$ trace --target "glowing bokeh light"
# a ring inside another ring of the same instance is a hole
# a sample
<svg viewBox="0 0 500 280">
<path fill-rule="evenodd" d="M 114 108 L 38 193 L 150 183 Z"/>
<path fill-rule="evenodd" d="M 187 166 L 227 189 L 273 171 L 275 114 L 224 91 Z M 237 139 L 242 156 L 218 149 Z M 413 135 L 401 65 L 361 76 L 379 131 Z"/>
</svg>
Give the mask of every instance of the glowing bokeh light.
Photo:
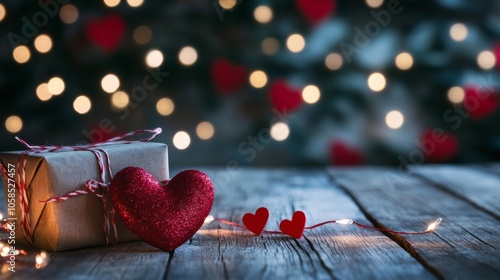
<svg viewBox="0 0 500 280">
<path fill-rule="evenodd" d="M 458 86 L 454 86 L 449 89 L 447 95 L 448 99 L 451 103 L 458 104 L 463 102 L 465 97 L 465 93 L 464 89 Z"/>
<path fill-rule="evenodd" d="M 270 133 L 271 136 L 274 140 L 279 141 L 283 141 L 287 139 L 290 133 L 290 131 L 289 126 L 285 123 L 281 122 L 277 122 L 271 126 Z"/>
<path fill-rule="evenodd" d="M 173 143 L 176 148 L 180 150 L 184 150 L 184 149 L 188 148 L 191 142 L 191 139 L 188 133 L 184 131 L 180 131 L 176 133 L 173 138 Z"/>
<path fill-rule="evenodd" d="M 273 55 L 277 53 L 279 49 L 280 45 L 278 40 L 274 38 L 270 37 L 271 38 L 267 38 L 262 41 L 261 46 L 262 52 L 267 55 Z"/>
<path fill-rule="evenodd" d="M 384 0 L 365 0 L 366 4 L 371 8 L 377 8 L 381 6 L 384 2 Z"/>
<path fill-rule="evenodd" d="M 104 0 L 104 4 L 109 7 L 115 7 L 120 4 L 121 0 Z"/>
<path fill-rule="evenodd" d="M 223 8 L 227 10 L 229 10 L 235 7 L 237 3 L 237 0 L 219 0 L 219 5 Z"/>
<path fill-rule="evenodd" d="M 152 31 L 150 27 L 143 25 L 141 25 L 136 28 L 135 29 L 133 33 L 133 38 L 135 42 L 142 45 L 150 42 L 153 36 L 153 35 Z"/>
<path fill-rule="evenodd" d="M 148 52 L 146 56 L 145 61 L 148 67 L 150 67 L 155 68 L 160 66 L 163 62 L 164 58 L 162 52 L 156 49 Z"/>
<path fill-rule="evenodd" d="M 265 24 L 265 23 L 269 23 L 272 19 L 273 17 L 273 13 L 272 9 L 268 6 L 264 5 L 263 5 L 256 7 L 256 9 L 254 11 L 254 18 L 255 18 L 257 22 Z"/>
<path fill-rule="evenodd" d="M 385 87 L 386 85 L 386 81 L 385 77 L 381 73 L 375 72 L 370 75 L 367 82 L 369 87 L 372 91 L 378 92 L 382 91 Z"/>
<path fill-rule="evenodd" d="M 458 42 L 462 41 L 466 39 L 468 34 L 468 30 L 466 26 L 464 24 L 460 23 L 455 23 L 457 24 L 452 25 L 449 32 L 450 32 L 450 36 L 454 41 L 458 41 Z"/>
<path fill-rule="evenodd" d="M 5 18 L 6 14 L 6 10 L 3 4 L 0 3 L 0 22 Z"/>
<path fill-rule="evenodd" d="M 23 125 L 23 121 L 22 120 L 19 116 L 15 115 L 11 115 L 13 116 L 10 116 L 6 119 L 5 124 L 6 130 L 11 133 L 16 133 L 22 130 Z"/>
<path fill-rule="evenodd" d="M 126 93 L 122 91 L 116 91 L 111 97 L 111 102 L 112 106 L 119 109 L 127 107 L 129 103 L 130 99 L 127 93 Z"/>
<path fill-rule="evenodd" d="M 267 75 L 264 71 L 260 70 L 255 70 L 257 71 L 252 72 L 249 78 L 250 83 L 253 87 L 258 88 L 262 88 L 267 85 L 268 79 Z"/>
<path fill-rule="evenodd" d="M 63 79 L 59 77 L 55 76 L 48 81 L 48 91 L 53 95 L 59 95 L 63 93 L 65 89 L 65 83 Z"/>
<path fill-rule="evenodd" d="M 20 45 L 13 49 L 13 57 L 16 62 L 21 64 L 25 63 L 30 59 L 31 55 L 31 53 L 28 47 L 23 45 Z"/>
<path fill-rule="evenodd" d="M 63 23 L 70 24 L 74 23 L 78 20 L 79 14 L 77 7 L 72 4 L 69 4 L 62 6 L 60 10 L 59 15 L 60 18 Z"/>
<path fill-rule="evenodd" d="M 490 51 L 486 50 L 481 52 L 480 52 L 477 57 L 477 62 L 478 66 L 484 70 L 489 70 L 493 68 L 496 64 L 496 58 L 494 53 Z"/>
<path fill-rule="evenodd" d="M 88 97 L 84 95 L 80 95 L 75 99 L 73 103 L 73 107 L 76 112 L 80 114 L 85 114 L 90 111 L 92 104 L 91 106 L 91 101 Z"/>
<path fill-rule="evenodd" d="M 205 140 L 211 139 L 213 137 L 215 130 L 213 125 L 209 122 L 202 122 L 198 124 L 196 128 L 196 133 L 200 139 Z"/>
<path fill-rule="evenodd" d="M 402 113 L 396 110 L 395 110 L 388 112 L 386 116 L 385 121 L 388 127 L 392 129 L 398 129 L 403 125 L 404 121 L 404 117 Z"/>
<path fill-rule="evenodd" d="M 303 36 L 299 34 L 293 34 L 289 36 L 286 43 L 287 44 L 287 48 L 292 52 L 297 53 L 302 51 L 305 47 L 306 42 Z"/>
<path fill-rule="evenodd" d="M 36 89 L 36 94 L 38 98 L 42 101 L 47 101 L 51 99 L 52 98 L 52 94 L 49 92 L 48 85 L 47 83 L 41 83 Z"/>
<path fill-rule="evenodd" d="M 45 53 L 49 52 L 52 47 L 53 44 L 51 39 L 48 35 L 44 34 L 41 34 L 35 38 L 34 43 L 36 50 L 40 52 L 41 53 Z"/>
<path fill-rule="evenodd" d="M 141 6 L 143 4 L 144 0 L 127 0 L 127 4 L 131 7 L 135 7 L 133 8 Z"/>
<path fill-rule="evenodd" d="M 411 68 L 412 67 L 414 62 L 413 59 L 412 55 L 406 52 L 402 52 L 396 56 L 395 63 L 397 67 L 401 70 L 407 70 Z"/>
<path fill-rule="evenodd" d="M 108 74 L 102 78 L 101 82 L 101 86 L 104 91 L 108 93 L 112 93 L 116 91 L 119 87 L 120 85 L 120 81 L 118 77 L 114 74 Z"/>
<path fill-rule="evenodd" d="M 185 46 L 187 47 L 182 48 L 179 53 L 178 58 L 181 64 L 185 65 L 186 66 L 190 66 L 194 64 L 197 60 L 198 56 L 197 52 L 194 48 L 190 46 Z"/>
<path fill-rule="evenodd" d="M 343 63 L 343 59 L 341 55 L 337 53 L 331 53 L 326 57 L 325 62 L 326 67 L 331 70 L 336 70 L 340 69 Z"/>
<path fill-rule="evenodd" d="M 319 89 L 317 86 L 313 85 L 309 85 L 305 87 L 302 92 L 302 97 L 305 102 L 309 104 L 313 104 L 318 102 L 320 98 L 321 94 Z"/>
<path fill-rule="evenodd" d="M 173 112 L 175 108 L 174 102 L 170 99 L 165 97 L 158 100 L 156 104 L 156 108 L 158 113 L 163 116 L 167 116 L 173 113 Z"/>
</svg>

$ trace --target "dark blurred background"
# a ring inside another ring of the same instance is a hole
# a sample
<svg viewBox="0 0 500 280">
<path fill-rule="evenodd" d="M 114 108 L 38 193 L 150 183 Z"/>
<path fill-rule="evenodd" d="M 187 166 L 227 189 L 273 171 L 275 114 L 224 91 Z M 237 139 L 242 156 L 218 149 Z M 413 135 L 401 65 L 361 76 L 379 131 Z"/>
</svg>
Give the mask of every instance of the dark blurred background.
<svg viewBox="0 0 500 280">
<path fill-rule="evenodd" d="M 498 108 L 500 44 L 500 0 L 424 0 L 420 1 L 372 0 L 298 0 L 294 1 L 212 0 L 156 1 L 151 0 L 51 1 L 14 0 L 0 2 L 0 90 L 1 150 L 19 150 L 23 148 L 13 137 L 19 136 L 31 144 L 80 144 L 99 141 L 132 130 L 161 127 L 164 131 L 156 140 L 169 144 L 171 166 L 215 165 L 298 166 L 378 164 L 391 165 L 445 162 L 464 163 L 500 160 L 500 114 Z"/>
</svg>

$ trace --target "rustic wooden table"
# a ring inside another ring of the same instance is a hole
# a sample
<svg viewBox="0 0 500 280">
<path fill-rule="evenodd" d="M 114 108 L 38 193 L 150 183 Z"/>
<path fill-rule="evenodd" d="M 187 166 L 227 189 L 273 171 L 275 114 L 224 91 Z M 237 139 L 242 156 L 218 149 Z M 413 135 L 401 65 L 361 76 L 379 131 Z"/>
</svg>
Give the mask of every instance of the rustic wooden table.
<svg viewBox="0 0 500 280">
<path fill-rule="evenodd" d="M 258 279 L 430 279 L 438 278 L 455 279 L 500 279 L 500 164 L 474 166 L 420 166 L 403 173 L 396 169 L 368 167 L 345 169 L 335 168 L 311 170 L 293 169 L 243 169 L 232 174 L 223 169 L 202 169 L 215 179 L 231 174 L 229 184 L 216 185 L 216 199 L 211 214 L 240 223 L 243 213 L 255 211 L 260 205 L 269 208 L 271 215 L 266 229 L 278 229 L 279 221 L 290 218 L 295 209 L 306 212 L 308 225 L 328 220 L 347 217 L 366 224 L 394 229 L 422 230 L 437 217 L 443 217 L 443 222 L 435 232 L 424 235 L 405 235 L 389 234 L 345 225 L 331 224 L 305 232 L 303 238 L 297 240 L 279 235 L 268 234 L 258 238 L 245 231 L 215 222 L 202 228 L 199 232 L 172 254 L 161 251 L 142 242 L 133 242 L 110 246 L 51 253 L 49 266 L 37 271 L 33 266 L 19 267 L 15 273 L 4 272 L 0 276 L 5 279 Z"/>
</svg>

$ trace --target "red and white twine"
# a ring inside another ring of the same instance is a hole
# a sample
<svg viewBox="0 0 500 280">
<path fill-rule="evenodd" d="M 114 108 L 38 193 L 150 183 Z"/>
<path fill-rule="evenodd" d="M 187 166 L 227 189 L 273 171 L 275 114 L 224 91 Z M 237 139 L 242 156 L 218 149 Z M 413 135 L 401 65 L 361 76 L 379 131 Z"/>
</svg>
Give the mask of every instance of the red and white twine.
<svg viewBox="0 0 500 280">
<path fill-rule="evenodd" d="M 51 198 L 41 202 L 46 203 L 61 202 L 73 197 L 90 193 L 95 195 L 102 200 L 104 209 L 104 219 L 103 226 L 106 239 L 105 244 L 109 245 L 111 227 L 113 227 L 114 237 L 114 243 L 116 243 L 117 237 L 115 211 L 112 205 L 108 200 L 109 194 L 109 182 L 106 184 L 106 175 L 108 173 L 111 181 L 112 176 L 110 162 L 108 153 L 102 148 L 103 146 L 121 144 L 130 144 L 140 142 L 148 142 L 162 132 L 161 128 L 157 128 L 152 130 L 139 130 L 128 133 L 100 142 L 84 146 L 45 146 L 47 145 L 33 146 L 16 136 L 17 140 L 29 149 L 20 154 L 16 168 L 16 175 L 15 186 L 19 196 L 19 201 L 21 213 L 21 225 L 25 239 L 32 246 L 33 242 L 29 212 L 30 208 L 29 201 L 27 194 L 28 190 L 26 180 L 26 167 L 29 156 L 35 154 L 51 152 L 86 151 L 92 152 L 95 156 L 99 167 L 100 181 L 94 180 L 88 180 L 85 185 L 85 190 L 76 190 L 63 195 Z M 130 137 L 150 132 L 151 136 L 138 140 L 125 140 Z M 0 165 L 0 173 L 4 176 L 8 176 L 6 166 Z"/>
</svg>

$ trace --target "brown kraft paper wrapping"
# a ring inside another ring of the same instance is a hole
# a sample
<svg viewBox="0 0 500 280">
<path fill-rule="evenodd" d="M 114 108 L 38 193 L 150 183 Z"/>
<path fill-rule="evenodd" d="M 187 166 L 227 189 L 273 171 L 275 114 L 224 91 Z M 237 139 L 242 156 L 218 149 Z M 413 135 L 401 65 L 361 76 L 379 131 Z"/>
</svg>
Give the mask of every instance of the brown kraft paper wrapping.
<svg viewBox="0 0 500 280">
<path fill-rule="evenodd" d="M 102 200 L 91 193 L 72 197 L 65 201 L 49 203 L 44 203 L 40 201 L 63 195 L 76 190 L 84 190 L 86 181 L 93 179 L 100 180 L 98 163 L 95 155 L 89 151 L 70 151 L 66 152 L 46 152 L 30 155 L 26 167 L 26 182 L 28 189 L 27 195 L 30 207 L 29 211 L 31 228 L 34 245 L 39 248 L 54 251 L 61 251 L 78 248 L 105 245 L 105 235 L 103 227 L 104 211 Z M 159 181 L 169 179 L 167 144 L 138 142 L 130 144 L 107 145 L 99 148 L 105 150 L 109 156 L 112 174 L 115 174 L 122 169 L 129 166 L 135 166 L 145 169 Z M 117 231 L 117 242 L 138 240 L 138 238 L 124 226 L 119 217 L 115 214 Z M 21 225 L 21 212 L 19 204 L 20 198 L 16 190 L 16 242 L 27 244 Z M 0 152 L 0 158 L 6 167 L 9 163 L 17 167 L 20 152 Z M 7 199 L 7 183 L 4 177 L 4 191 Z M 111 233 L 110 242 L 114 242 L 114 234 Z"/>
</svg>

